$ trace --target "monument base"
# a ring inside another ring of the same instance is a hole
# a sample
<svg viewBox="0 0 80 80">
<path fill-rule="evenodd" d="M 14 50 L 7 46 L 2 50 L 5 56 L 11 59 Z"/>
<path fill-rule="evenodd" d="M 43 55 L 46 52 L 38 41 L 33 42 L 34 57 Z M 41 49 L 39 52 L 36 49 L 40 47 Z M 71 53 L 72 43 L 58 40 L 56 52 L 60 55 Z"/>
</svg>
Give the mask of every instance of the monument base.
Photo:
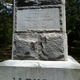
<svg viewBox="0 0 80 80">
<path fill-rule="evenodd" d="M 30 60 L 8 60 L 0 63 L 0 80 L 80 80 L 80 64 L 71 57 L 69 55 L 68 60 L 69 61 L 43 61 L 37 60 L 39 61 L 32 60 L 34 61 Z"/>
</svg>

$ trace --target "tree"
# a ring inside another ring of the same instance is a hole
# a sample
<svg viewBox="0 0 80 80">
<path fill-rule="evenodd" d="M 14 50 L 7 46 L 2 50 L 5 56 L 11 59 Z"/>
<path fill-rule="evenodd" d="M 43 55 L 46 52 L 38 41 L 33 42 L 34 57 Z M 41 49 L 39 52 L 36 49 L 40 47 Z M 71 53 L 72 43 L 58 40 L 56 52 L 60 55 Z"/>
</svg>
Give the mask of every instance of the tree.
<svg viewBox="0 0 80 80">
<path fill-rule="evenodd" d="M 0 13 L 0 46 L 6 45 L 11 43 L 12 35 L 12 15 L 8 15 L 7 12 L 7 8 L 0 3 L 0 10 L 2 10 Z"/>
<path fill-rule="evenodd" d="M 68 38 L 68 42 L 70 47 L 73 46 L 75 46 L 80 47 L 80 4 L 79 0 L 66 0 L 67 4 L 66 2 L 66 9 L 67 23 L 67 28 Z"/>
</svg>

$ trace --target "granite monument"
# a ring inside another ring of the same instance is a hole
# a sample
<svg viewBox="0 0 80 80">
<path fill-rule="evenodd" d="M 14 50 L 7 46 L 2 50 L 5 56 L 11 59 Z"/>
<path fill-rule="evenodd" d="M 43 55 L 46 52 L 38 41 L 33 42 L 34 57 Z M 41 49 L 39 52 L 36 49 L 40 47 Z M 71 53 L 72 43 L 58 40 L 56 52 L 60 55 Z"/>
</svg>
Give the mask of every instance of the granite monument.
<svg viewBox="0 0 80 80">
<path fill-rule="evenodd" d="M 67 38 L 66 34 L 65 13 L 65 6 L 64 1 L 58 0 L 15 0 L 14 7 L 14 20 L 13 42 L 13 59 L 22 60 L 44 60 L 59 61 L 63 61 L 67 60 Z"/>
<path fill-rule="evenodd" d="M 12 44 L 13 42 L 12 49 L 12 60 L 8 60 L 0 63 L 0 80 L 80 80 L 80 64 L 75 60 L 72 57 L 68 56 L 67 45 L 66 25 L 65 12 L 65 0 L 14 0 L 14 6 L 13 4 L 14 9 L 13 24 L 13 39 Z"/>
</svg>

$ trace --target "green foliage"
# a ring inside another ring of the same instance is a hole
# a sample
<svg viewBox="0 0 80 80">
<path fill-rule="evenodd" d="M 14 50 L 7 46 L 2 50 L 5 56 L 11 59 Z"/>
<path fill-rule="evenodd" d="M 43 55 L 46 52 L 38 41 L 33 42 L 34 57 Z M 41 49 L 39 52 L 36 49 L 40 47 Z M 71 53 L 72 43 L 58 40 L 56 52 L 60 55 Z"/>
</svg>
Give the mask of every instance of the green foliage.
<svg viewBox="0 0 80 80">
<path fill-rule="evenodd" d="M 1 12 L 0 13 L 0 46 L 3 46 L 11 43 L 12 39 L 11 41 L 12 37 L 12 15 L 8 15 L 7 12 L 6 6 L 5 8 L 1 3 L 0 5 L 0 10 L 3 9 L 5 9 Z"/>
<path fill-rule="evenodd" d="M 69 46 L 75 46 L 80 47 L 80 2 L 77 0 L 66 0 L 67 4 L 66 5 L 66 9 L 67 23 L 67 29 L 68 37 L 69 41 L 68 39 L 69 43 Z"/>
<path fill-rule="evenodd" d="M 11 0 L 0 0 L 0 2 L 4 1 L 5 2 L 11 3 L 13 1 Z"/>
</svg>

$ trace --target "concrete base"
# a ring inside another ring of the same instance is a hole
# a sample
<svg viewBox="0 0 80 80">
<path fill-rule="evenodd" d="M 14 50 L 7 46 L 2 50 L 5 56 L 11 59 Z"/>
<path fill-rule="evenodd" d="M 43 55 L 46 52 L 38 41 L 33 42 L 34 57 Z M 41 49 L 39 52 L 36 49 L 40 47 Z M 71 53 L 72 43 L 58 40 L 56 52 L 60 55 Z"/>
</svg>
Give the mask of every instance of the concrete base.
<svg viewBox="0 0 80 80">
<path fill-rule="evenodd" d="M 34 61 L 30 60 L 8 60 L 0 63 L 0 80 L 80 80 L 80 64 L 71 57 L 69 55 L 68 60 L 69 61 L 38 61 L 32 60 Z"/>
</svg>

